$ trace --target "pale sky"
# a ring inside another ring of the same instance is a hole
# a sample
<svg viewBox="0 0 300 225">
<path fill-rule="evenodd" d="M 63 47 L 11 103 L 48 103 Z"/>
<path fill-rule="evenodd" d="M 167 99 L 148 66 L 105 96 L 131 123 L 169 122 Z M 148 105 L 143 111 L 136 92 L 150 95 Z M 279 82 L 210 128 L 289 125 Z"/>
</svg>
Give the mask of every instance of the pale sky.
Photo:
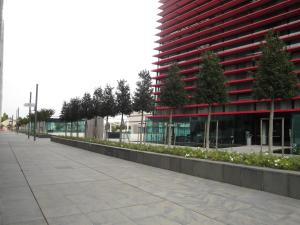
<svg viewBox="0 0 300 225">
<path fill-rule="evenodd" d="M 145 69 L 151 70 L 155 68 L 152 62 L 157 61 L 152 56 L 156 53 L 153 49 L 158 45 L 155 45 L 158 22 L 158 0 L 41 0 L 4 0 L 4 8 L 3 12 L 4 22 L 4 65 L 3 78 L 4 82 L 3 105 L 3 111 L 11 115 L 16 113 L 16 109 L 20 106 L 20 116 L 25 116 L 29 110 L 22 105 L 29 100 L 29 91 L 35 92 L 35 83 L 39 84 L 38 108 L 54 108 L 58 117 L 63 101 L 77 96 L 81 97 L 86 92 L 93 93 L 94 89 L 99 86 L 104 87 L 107 82 L 115 87 L 118 79 L 127 79 L 133 92 L 137 78 L 139 71 Z"/>
</svg>

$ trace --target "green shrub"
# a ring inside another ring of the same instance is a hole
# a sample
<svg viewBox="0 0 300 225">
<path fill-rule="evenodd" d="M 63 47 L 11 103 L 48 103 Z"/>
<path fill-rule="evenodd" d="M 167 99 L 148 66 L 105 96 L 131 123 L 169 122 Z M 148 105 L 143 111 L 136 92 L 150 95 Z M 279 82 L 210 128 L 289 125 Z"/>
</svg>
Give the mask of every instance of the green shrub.
<svg viewBox="0 0 300 225">
<path fill-rule="evenodd" d="M 97 139 L 89 138 L 65 137 L 64 138 L 75 140 L 88 142 L 106 145 L 110 146 L 119 147 L 137 150 L 142 151 L 146 151 L 174 155 L 181 156 L 189 158 L 194 158 L 207 159 L 215 161 L 220 161 L 254 166 L 274 168 L 278 169 L 287 170 L 291 170 L 300 171 L 300 156 L 285 156 L 265 153 L 261 154 L 257 153 L 253 153 L 245 154 L 247 153 L 230 152 L 218 150 L 214 150 L 196 149 L 185 147 L 169 147 L 162 145 L 158 145 L 144 144 L 144 145 L 129 143 L 123 143 L 107 141 L 101 141 Z"/>
</svg>

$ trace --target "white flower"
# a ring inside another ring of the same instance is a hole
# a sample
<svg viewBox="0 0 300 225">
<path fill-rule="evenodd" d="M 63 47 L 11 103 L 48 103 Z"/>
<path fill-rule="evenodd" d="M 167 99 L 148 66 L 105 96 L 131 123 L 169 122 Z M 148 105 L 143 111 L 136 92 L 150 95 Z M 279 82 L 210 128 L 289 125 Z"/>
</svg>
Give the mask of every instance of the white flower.
<svg viewBox="0 0 300 225">
<path fill-rule="evenodd" d="M 190 157 L 190 154 L 186 153 L 185 156 L 186 157 Z"/>
<path fill-rule="evenodd" d="M 234 160 L 234 158 L 230 156 L 230 161 L 233 162 Z"/>
</svg>

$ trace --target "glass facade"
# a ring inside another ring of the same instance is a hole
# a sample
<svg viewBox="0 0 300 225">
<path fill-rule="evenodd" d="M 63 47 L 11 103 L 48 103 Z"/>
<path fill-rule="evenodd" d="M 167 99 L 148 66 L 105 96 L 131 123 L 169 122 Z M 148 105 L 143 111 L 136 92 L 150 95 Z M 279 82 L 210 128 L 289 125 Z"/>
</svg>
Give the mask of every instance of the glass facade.
<svg viewBox="0 0 300 225">
<path fill-rule="evenodd" d="M 74 133 L 77 132 L 77 124 L 78 123 L 74 122 L 71 127 L 71 123 L 70 122 L 66 124 L 64 122 L 58 121 L 51 121 L 47 122 L 47 133 L 64 133 L 66 128 L 67 128 L 67 131 L 69 134 L 72 130 Z M 84 132 L 85 126 L 85 121 L 79 121 L 78 124 L 78 129 L 79 133 L 80 133 Z"/>
<path fill-rule="evenodd" d="M 268 144 L 268 136 L 269 116 L 268 112 L 263 114 L 237 115 L 231 115 L 213 116 L 210 129 L 210 143 L 213 148 L 215 146 L 217 137 L 218 137 L 218 147 L 224 147 L 247 144 L 247 136 L 251 136 L 251 144 L 256 145 L 260 145 L 260 122 L 262 119 L 262 140 L 263 144 Z M 175 117 L 172 129 L 172 143 L 178 145 L 203 146 L 206 120 L 206 117 Z M 280 146 L 282 142 L 282 122 L 281 118 L 284 118 L 284 142 L 285 146 L 289 146 L 294 143 L 295 144 L 300 145 L 300 114 L 282 113 L 275 113 L 273 139 L 274 145 Z M 146 135 L 146 142 L 165 144 L 167 140 L 168 132 L 167 126 L 168 122 L 168 118 L 147 118 Z"/>
</svg>

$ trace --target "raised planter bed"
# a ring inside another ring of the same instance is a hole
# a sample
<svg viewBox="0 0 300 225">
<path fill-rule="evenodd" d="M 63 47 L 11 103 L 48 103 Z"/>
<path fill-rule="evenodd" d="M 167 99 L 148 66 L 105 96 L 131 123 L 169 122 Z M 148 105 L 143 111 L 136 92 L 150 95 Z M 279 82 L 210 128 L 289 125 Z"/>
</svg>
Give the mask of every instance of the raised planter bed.
<svg viewBox="0 0 300 225">
<path fill-rule="evenodd" d="M 62 144 L 83 149 L 102 154 L 151 166 L 199 177 L 227 183 L 244 187 L 273 193 L 293 198 L 300 199 L 300 172 L 282 170 L 260 167 L 249 166 L 209 160 L 187 158 L 178 156 L 141 151 L 104 145 L 85 142 L 61 138 L 52 136 L 51 141 Z"/>
<path fill-rule="evenodd" d="M 41 138 L 49 138 L 52 136 L 49 134 L 37 134 L 36 137 Z"/>
</svg>

